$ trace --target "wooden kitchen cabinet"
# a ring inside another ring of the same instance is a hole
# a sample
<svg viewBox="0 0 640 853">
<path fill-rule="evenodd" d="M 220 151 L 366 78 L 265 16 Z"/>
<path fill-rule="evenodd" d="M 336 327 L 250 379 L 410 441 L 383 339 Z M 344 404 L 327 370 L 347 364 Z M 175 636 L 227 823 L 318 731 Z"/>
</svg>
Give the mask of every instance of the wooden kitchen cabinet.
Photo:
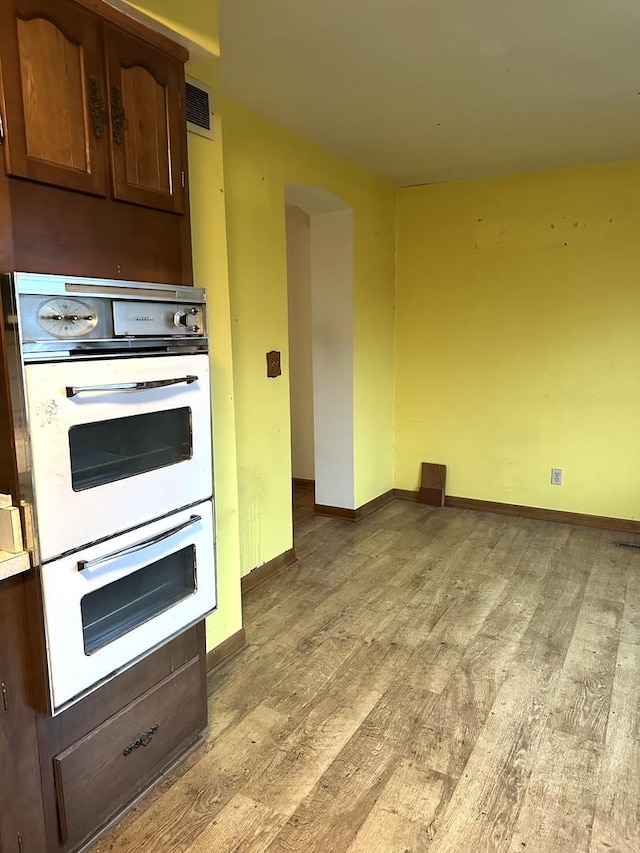
<svg viewBox="0 0 640 853">
<path fill-rule="evenodd" d="M 102 56 L 99 20 L 66 0 L 14 0 L 14 4 L 3 3 L 0 30 L 5 117 L 4 122 L 4 142 L 7 174 L 70 189 L 103 195 L 107 192 Z"/>
<path fill-rule="evenodd" d="M 72 853 L 82 848 L 195 748 L 202 743 L 202 735 L 207 725 L 207 701 L 204 626 L 204 621 L 187 631 L 56 717 L 37 716 L 41 772 L 46 832 L 46 853 Z"/>
<path fill-rule="evenodd" d="M 5 109 L 5 155 L 8 174 L 69 189 L 105 196 L 109 191 L 118 200 L 176 213 L 184 211 L 183 186 L 185 179 L 182 102 L 184 71 L 182 62 L 116 27 L 101 22 L 94 14 L 69 0 L 15 0 L 4 7 L 2 25 L 2 60 Z"/>
<path fill-rule="evenodd" d="M 185 171 L 182 135 L 182 91 L 184 76 L 182 64 L 144 44 L 140 40 L 111 27 L 106 27 L 104 36 L 107 65 L 107 86 L 109 93 L 110 124 L 114 197 L 121 200 L 178 213 L 183 211 Z"/>
<path fill-rule="evenodd" d="M 45 830 L 37 738 L 36 713 L 30 705 L 28 675 L 30 670 L 27 646 L 26 615 L 24 593 L 24 576 L 20 576 L 0 582 L 0 852 L 5 853 L 43 853 L 46 849 Z"/>
<path fill-rule="evenodd" d="M 169 766 L 197 741 L 206 724 L 206 712 L 202 703 L 203 694 L 199 658 L 195 657 L 101 725 L 54 757 L 53 761 L 56 784 L 60 838 L 63 845 L 79 845 L 144 790 Z"/>
<path fill-rule="evenodd" d="M 189 53 L 164 35 L 153 31 L 101 0 L 0 0 L 0 271 L 21 270 L 45 273 L 183 284 L 193 284 L 187 170 L 187 147 L 183 68 Z"/>
</svg>

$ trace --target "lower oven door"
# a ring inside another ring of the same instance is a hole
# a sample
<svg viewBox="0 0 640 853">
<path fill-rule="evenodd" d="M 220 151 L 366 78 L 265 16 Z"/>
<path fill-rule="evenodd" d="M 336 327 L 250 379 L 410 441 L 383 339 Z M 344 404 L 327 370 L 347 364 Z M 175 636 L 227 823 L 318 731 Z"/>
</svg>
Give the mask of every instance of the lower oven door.
<svg viewBox="0 0 640 853">
<path fill-rule="evenodd" d="M 202 618 L 216 607 L 216 584 L 213 509 L 210 500 L 193 508 L 171 515 L 123 535 L 42 566 L 43 596 L 53 711 L 58 711 Z"/>
</svg>

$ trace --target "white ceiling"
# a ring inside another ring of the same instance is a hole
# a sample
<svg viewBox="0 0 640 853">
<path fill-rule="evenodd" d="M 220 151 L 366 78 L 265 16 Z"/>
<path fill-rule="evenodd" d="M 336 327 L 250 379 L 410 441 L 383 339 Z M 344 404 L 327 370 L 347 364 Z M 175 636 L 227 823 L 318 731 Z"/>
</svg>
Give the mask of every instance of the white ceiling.
<svg viewBox="0 0 640 853">
<path fill-rule="evenodd" d="M 326 149 L 400 186 L 640 157 L 640 0 L 220 0 L 221 84 L 225 93 L 275 122 Z"/>
</svg>

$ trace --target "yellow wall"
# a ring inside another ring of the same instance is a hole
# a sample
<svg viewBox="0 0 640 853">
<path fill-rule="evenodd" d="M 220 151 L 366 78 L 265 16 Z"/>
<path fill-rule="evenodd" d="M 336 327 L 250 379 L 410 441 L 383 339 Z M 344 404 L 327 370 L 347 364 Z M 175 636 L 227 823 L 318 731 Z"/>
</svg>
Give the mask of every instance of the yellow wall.
<svg viewBox="0 0 640 853">
<path fill-rule="evenodd" d="M 234 357 L 240 515 L 241 560 L 243 574 L 292 547 L 290 427 L 289 411 L 285 184 L 305 183 L 332 193 L 353 207 L 355 221 L 354 342 L 356 506 L 361 505 L 393 486 L 393 398 L 394 192 L 390 186 L 292 135 L 233 102 L 219 98 L 225 126 L 225 183 Z M 265 352 L 274 349 L 283 353 L 283 377 L 267 380 Z"/>
<path fill-rule="evenodd" d="M 218 608 L 207 621 L 207 648 L 212 649 L 241 628 L 239 526 L 232 351 L 224 199 L 223 152 L 223 128 L 220 116 L 216 114 L 215 125 L 216 137 L 215 142 L 189 133 L 189 174 L 195 284 L 206 288 L 208 293 L 214 444 L 214 465 Z M 186 3 L 175 0 L 147 0 L 135 5 L 142 11 L 209 49 L 217 42 L 217 2 Z M 213 87 L 218 83 L 218 61 L 214 59 L 187 64 L 187 73 Z"/>
<path fill-rule="evenodd" d="M 174 32 L 178 33 L 216 56 L 220 54 L 218 19 L 218 0 L 137 0 L 133 2 L 129 0 L 127 4 L 153 18 Z M 118 0 L 113 5 L 122 5 L 122 0 Z"/>
<path fill-rule="evenodd" d="M 217 565 L 218 610 L 207 620 L 207 645 L 210 650 L 242 627 L 240 587 L 239 515 L 231 329 L 224 203 L 222 120 L 215 116 L 216 142 L 189 133 L 190 196 L 195 284 L 207 288 L 209 310 L 214 446 L 214 467 Z M 207 63 L 189 66 L 188 72 L 205 83 L 215 86 L 215 66 Z"/>
<path fill-rule="evenodd" d="M 640 462 L 640 385 L 636 376 L 640 362 L 640 240 L 638 234 L 640 161 L 472 182 L 403 189 L 398 196 L 396 487 L 416 489 L 421 460 L 448 464 L 448 494 L 617 517 L 640 518 L 636 472 Z M 550 486 L 550 467 L 564 468 L 564 486 Z"/>
</svg>

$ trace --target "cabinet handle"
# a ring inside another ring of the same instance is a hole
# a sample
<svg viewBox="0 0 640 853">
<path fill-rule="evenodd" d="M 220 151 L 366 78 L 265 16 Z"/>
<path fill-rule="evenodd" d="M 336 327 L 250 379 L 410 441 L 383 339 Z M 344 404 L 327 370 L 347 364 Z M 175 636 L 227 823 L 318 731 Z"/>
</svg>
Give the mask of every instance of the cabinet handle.
<svg viewBox="0 0 640 853">
<path fill-rule="evenodd" d="M 155 724 L 148 730 L 141 735 L 131 744 L 124 749 L 123 756 L 127 757 L 135 750 L 139 748 L 148 746 L 156 732 L 159 730 L 159 725 Z"/>
<path fill-rule="evenodd" d="M 113 138 L 115 143 L 119 145 L 123 144 L 124 140 L 124 133 L 126 118 L 125 109 L 122 102 L 122 92 L 120 87 L 114 86 L 111 90 L 111 109 L 113 129 Z"/>
<path fill-rule="evenodd" d="M 99 140 L 103 135 L 103 127 L 105 123 L 105 107 L 103 98 L 100 97 L 98 82 L 97 78 L 91 76 L 89 79 L 89 90 L 90 112 L 93 134 Z"/>
</svg>

